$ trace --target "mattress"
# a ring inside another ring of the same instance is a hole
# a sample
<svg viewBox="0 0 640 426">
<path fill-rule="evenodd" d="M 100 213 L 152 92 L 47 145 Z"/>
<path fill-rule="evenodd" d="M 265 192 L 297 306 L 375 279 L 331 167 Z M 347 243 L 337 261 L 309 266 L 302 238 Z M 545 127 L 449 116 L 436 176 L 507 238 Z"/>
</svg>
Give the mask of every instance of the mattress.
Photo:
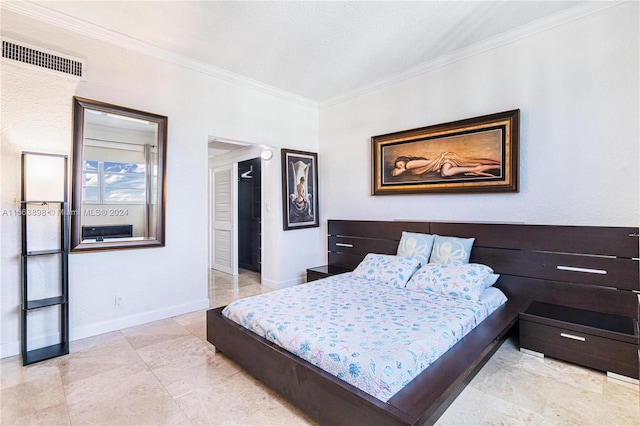
<svg viewBox="0 0 640 426">
<path fill-rule="evenodd" d="M 503 293 L 492 287 L 486 290 L 477 301 L 443 297 L 432 293 L 393 287 L 383 283 L 362 279 L 347 273 L 300 285 L 235 301 L 223 309 L 223 315 L 240 325 L 365 392 L 385 402 L 507 300 Z"/>
</svg>

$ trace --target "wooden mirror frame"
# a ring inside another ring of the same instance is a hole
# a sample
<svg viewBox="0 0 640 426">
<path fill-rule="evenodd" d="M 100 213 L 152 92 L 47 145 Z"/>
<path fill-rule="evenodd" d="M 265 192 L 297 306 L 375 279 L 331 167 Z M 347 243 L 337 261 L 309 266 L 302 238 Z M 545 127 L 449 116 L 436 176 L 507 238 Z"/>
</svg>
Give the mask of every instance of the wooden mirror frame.
<svg viewBox="0 0 640 426">
<path fill-rule="evenodd" d="M 104 250 L 112 250 L 155 247 L 163 247 L 165 243 L 165 214 L 166 192 L 166 169 L 167 135 L 168 117 L 78 97 L 74 97 L 74 115 L 72 175 L 71 225 L 70 246 L 72 252 L 78 252 Z M 92 242 L 83 242 L 82 233 L 83 201 L 83 173 L 85 113 L 88 109 L 114 115 L 146 121 L 157 124 L 157 152 L 158 158 L 156 182 L 157 193 L 155 207 L 156 220 L 155 225 L 155 238 L 148 238 L 125 240 L 117 239 Z"/>
</svg>

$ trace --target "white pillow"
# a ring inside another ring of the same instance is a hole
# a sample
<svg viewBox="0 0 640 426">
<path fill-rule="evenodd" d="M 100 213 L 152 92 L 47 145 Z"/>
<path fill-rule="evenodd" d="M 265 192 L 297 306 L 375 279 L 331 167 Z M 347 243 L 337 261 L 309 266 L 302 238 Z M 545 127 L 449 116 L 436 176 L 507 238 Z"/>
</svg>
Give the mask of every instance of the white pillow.
<svg viewBox="0 0 640 426">
<path fill-rule="evenodd" d="M 499 274 L 492 273 L 488 275 L 484 282 L 485 288 L 488 288 L 494 285 L 497 281 L 500 276 Z"/>
<path fill-rule="evenodd" d="M 403 231 L 401 239 L 398 246 L 397 253 L 398 256 L 413 258 L 419 260 L 421 265 L 428 264 L 435 237 L 435 235 L 409 232 Z"/>
<path fill-rule="evenodd" d="M 476 238 L 464 238 L 445 236 L 435 235 L 435 238 L 432 251 L 430 256 L 429 263 L 440 264 L 452 264 L 456 265 L 465 264 L 469 262 L 472 246 Z"/>
<path fill-rule="evenodd" d="M 483 291 L 478 300 L 478 303 L 488 307 L 491 311 L 495 309 L 507 301 L 507 298 L 502 291 L 497 288 L 493 287 L 489 287 Z"/>
<path fill-rule="evenodd" d="M 415 259 L 390 255 L 369 253 L 357 267 L 353 270 L 352 275 L 358 278 L 385 283 L 402 289 L 414 273 L 420 266 L 420 262 Z"/>
<path fill-rule="evenodd" d="M 493 273 L 492 269 L 486 265 L 478 264 L 450 265 L 452 264 L 434 264 L 430 263 L 421 267 L 411 278 L 406 285 L 407 289 L 424 292 L 431 292 L 446 297 L 462 298 L 466 300 L 477 301 L 482 293 L 485 289 L 485 282 L 489 274 Z"/>
</svg>

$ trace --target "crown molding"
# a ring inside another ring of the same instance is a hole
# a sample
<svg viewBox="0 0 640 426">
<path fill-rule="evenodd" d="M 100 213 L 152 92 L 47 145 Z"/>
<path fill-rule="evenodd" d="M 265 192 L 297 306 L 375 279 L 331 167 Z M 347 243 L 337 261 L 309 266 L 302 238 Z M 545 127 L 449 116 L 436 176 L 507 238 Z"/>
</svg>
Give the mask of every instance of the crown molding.
<svg viewBox="0 0 640 426">
<path fill-rule="evenodd" d="M 83 21 L 26 1 L 0 1 L 0 8 L 23 15 L 134 51 L 164 60 L 232 83 L 312 108 L 325 108 L 419 75 L 522 39 L 621 4 L 629 1 L 590 1 L 581 3 L 549 16 L 450 53 L 436 58 L 330 99 L 319 102 L 266 84 L 185 56 L 176 54 L 155 46 Z"/>
<path fill-rule="evenodd" d="M 173 53 L 158 47 L 87 22 L 52 10 L 36 4 L 25 1 L 13 1 L 9 2 L 1 1 L 0 8 L 75 32 L 130 50 L 170 62 L 177 65 L 209 75 L 235 84 L 309 107 L 318 109 L 318 102 L 240 75 L 186 56 Z"/>
<path fill-rule="evenodd" d="M 566 9 L 549 16 L 471 45 L 410 68 L 401 72 L 379 80 L 333 98 L 318 103 L 320 109 L 334 105 L 410 78 L 415 77 L 428 72 L 499 47 L 551 29 L 570 22 L 621 4 L 627 3 L 629 1 L 589 1 Z"/>
</svg>

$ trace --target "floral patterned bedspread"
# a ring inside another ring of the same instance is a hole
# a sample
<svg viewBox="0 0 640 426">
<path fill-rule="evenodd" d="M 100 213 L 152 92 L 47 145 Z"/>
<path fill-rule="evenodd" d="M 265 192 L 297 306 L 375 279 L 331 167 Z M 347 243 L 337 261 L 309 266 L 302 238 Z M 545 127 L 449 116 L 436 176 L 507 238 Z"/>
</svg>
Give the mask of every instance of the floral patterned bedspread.
<svg viewBox="0 0 640 426">
<path fill-rule="evenodd" d="M 239 300 L 227 306 L 222 313 L 235 322 L 324 370 L 385 402 L 496 309 L 485 303 L 446 298 L 430 293 L 413 291 L 355 277 L 347 273 L 292 287 Z"/>
</svg>

